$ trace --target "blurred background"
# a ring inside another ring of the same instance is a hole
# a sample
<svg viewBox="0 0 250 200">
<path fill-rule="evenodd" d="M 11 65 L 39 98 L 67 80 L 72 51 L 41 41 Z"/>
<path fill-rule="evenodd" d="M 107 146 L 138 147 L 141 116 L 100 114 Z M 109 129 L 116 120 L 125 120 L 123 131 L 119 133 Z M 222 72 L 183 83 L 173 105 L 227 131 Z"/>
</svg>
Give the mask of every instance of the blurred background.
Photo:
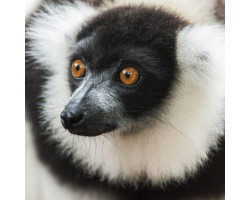
<svg viewBox="0 0 250 200">
<path fill-rule="evenodd" d="M 31 14 L 33 10 L 37 8 L 42 1 L 43 0 L 25 0 L 25 19 L 27 19 L 27 17 Z"/>
</svg>

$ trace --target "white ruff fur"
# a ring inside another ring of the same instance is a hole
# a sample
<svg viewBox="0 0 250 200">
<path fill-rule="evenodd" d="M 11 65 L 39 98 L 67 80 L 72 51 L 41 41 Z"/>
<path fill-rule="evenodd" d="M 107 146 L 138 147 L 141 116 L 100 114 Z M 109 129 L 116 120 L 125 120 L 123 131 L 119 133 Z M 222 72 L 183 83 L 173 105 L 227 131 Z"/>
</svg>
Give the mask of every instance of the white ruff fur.
<svg viewBox="0 0 250 200">
<path fill-rule="evenodd" d="M 143 4 L 151 6 L 158 6 L 163 8 L 164 9 L 170 10 L 176 13 L 180 16 L 187 20 L 191 23 L 197 23 L 202 24 L 206 23 L 216 22 L 215 11 L 216 4 L 217 0 L 115 0 L 113 4 L 113 2 L 106 1 L 106 6 L 111 7 L 123 5 L 139 5 Z"/>
<path fill-rule="evenodd" d="M 112 182 L 122 179 L 135 184 L 142 172 L 147 174 L 148 182 L 159 185 L 164 182 L 174 179 L 179 181 L 184 180 L 186 176 L 192 174 L 207 160 L 210 148 L 215 148 L 220 135 L 224 134 L 223 126 L 224 122 L 224 30 L 219 26 L 199 26 L 187 27 L 178 33 L 177 44 L 177 52 L 178 66 L 181 71 L 180 83 L 175 87 L 170 105 L 163 109 L 165 114 L 162 119 L 172 124 L 177 130 L 169 125 L 159 122 L 156 126 L 139 133 L 137 135 L 133 134 L 124 137 L 118 132 L 109 133 L 92 138 L 86 137 L 73 136 L 61 126 L 60 114 L 71 97 L 67 77 L 67 59 L 71 46 L 70 42 L 60 33 L 55 28 L 75 39 L 79 25 L 79 21 L 83 21 L 94 15 L 95 11 L 90 7 L 83 3 L 78 2 L 76 7 L 66 4 L 62 6 L 46 6 L 49 14 L 40 13 L 34 20 L 33 24 L 27 32 L 27 37 L 33 40 L 35 44 L 29 53 L 38 60 L 41 65 L 53 74 L 46 83 L 43 94 L 45 100 L 41 106 L 44 122 L 50 122 L 48 129 L 53 131 L 49 139 L 58 141 L 62 148 L 62 154 L 72 153 L 76 164 L 88 168 L 90 173 L 94 173 L 98 170 Z M 200 54 L 204 55 L 207 59 L 199 59 Z"/>
<path fill-rule="evenodd" d="M 66 185 L 62 185 L 44 165 L 40 162 L 36 156 L 35 152 L 35 148 L 31 136 L 30 122 L 26 121 L 25 126 L 25 133 L 26 131 L 25 140 L 26 145 L 25 150 L 25 199 L 28 200 L 101 200 L 99 199 L 106 200 L 117 200 L 118 198 L 116 194 L 112 194 L 111 192 L 101 188 L 85 187 L 80 190 L 70 188 Z"/>
</svg>

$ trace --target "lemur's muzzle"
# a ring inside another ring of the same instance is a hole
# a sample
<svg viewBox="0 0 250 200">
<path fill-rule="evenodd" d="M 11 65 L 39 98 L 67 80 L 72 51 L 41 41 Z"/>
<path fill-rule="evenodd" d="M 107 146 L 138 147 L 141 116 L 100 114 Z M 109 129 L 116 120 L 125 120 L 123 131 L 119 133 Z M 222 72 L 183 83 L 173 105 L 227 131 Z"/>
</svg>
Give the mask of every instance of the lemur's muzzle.
<svg viewBox="0 0 250 200">
<path fill-rule="evenodd" d="M 117 126 L 108 122 L 105 122 L 105 118 L 107 118 L 107 117 L 103 111 L 97 108 L 96 107 L 93 111 L 89 108 L 84 108 L 82 104 L 74 101 L 70 102 L 62 112 L 60 116 L 61 118 L 61 122 L 64 128 L 67 129 L 70 133 L 83 136 L 97 136 L 111 131 L 117 128 Z"/>
</svg>

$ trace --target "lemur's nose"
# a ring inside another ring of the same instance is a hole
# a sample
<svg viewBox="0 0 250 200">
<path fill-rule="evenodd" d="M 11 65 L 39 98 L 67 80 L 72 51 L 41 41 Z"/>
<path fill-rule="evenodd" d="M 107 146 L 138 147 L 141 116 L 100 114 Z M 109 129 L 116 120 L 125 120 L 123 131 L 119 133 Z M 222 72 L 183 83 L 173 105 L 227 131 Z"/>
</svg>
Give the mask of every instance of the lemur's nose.
<svg viewBox="0 0 250 200">
<path fill-rule="evenodd" d="M 60 116 L 61 118 L 61 122 L 63 126 L 65 129 L 76 128 L 80 125 L 84 118 L 84 113 L 83 108 L 80 104 L 76 103 L 72 103 L 66 107 L 63 111 Z"/>
</svg>

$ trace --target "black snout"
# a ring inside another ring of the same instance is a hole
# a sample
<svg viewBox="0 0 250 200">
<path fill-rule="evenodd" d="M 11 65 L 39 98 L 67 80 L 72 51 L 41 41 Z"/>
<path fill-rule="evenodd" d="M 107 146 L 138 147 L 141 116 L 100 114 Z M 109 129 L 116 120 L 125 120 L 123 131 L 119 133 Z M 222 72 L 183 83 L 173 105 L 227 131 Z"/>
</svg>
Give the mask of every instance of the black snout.
<svg viewBox="0 0 250 200">
<path fill-rule="evenodd" d="M 71 101 L 62 112 L 60 116 L 61 118 L 61 122 L 64 128 L 67 129 L 70 133 L 83 136 L 95 136 L 112 131 L 118 127 L 115 123 L 111 122 L 107 119 L 107 113 L 104 112 L 96 107 L 92 110 L 88 105 L 87 107 L 86 103 L 84 108 L 81 104 L 82 103 L 78 103 Z"/>
<path fill-rule="evenodd" d="M 81 124 L 84 119 L 84 113 L 83 106 L 81 104 L 77 103 L 70 103 L 63 111 L 60 116 L 61 116 L 61 122 L 63 126 L 65 129 L 69 129 L 76 128 L 81 125 Z"/>
</svg>

